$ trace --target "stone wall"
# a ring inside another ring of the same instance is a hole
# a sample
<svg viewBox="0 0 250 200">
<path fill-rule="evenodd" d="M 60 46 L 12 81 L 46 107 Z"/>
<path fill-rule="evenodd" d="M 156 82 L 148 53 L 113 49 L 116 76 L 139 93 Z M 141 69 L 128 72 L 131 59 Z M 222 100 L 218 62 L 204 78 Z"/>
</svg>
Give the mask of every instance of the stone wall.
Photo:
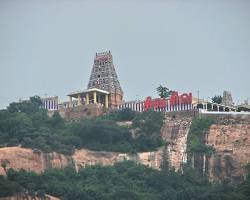
<svg viewBox="0 0 250 200">
<path fill-rule="evenodd" d="M 197 109 L 193 109 L 195 110 L 186 110 L 180 111 L 166 112 L 166 117 L 176 118 L 178 119 L 187 117 L 192 118 L 198 115 L 199 113 Z"/>
<path fill-rule="evenodd" d="M 67 120 L 77 120 L 84 117 L 92 117 L 99 116 L 105 113 L 106 111 L 106 110 L 102 105 L 98 104 L 90 104 L 88 105 L 84 105 L 70 108 L 62 109 L 59 110 L 59 114 L 64 118 Z"/>
</svg>

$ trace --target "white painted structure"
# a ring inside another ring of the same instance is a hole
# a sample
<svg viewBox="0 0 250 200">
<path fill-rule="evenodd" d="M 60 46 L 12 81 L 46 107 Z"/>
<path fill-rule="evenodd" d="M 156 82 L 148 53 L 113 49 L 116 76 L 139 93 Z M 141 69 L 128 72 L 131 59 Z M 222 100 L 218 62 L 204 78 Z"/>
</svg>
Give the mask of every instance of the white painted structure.
<svg viewBox="0 0 250 200">
<path fill-rule="evenodd" d="M 170 100 L 171 99 L 166 99 L 167 102 L 165 107 L 163 108 L 152 109 L 155 111 L 168 112 L 179 111 L 192 110 L 194 109 L 193 104 L 180 104 L 172 106 L 171 107 Z M 121 104 L 118 106 L 118 110 L 129 109 L 136 112 L 144 112 L 145 110 L 145 102 L 143 101 L 128 101 L 130 102 L 125 102 Z"/>
</svg>

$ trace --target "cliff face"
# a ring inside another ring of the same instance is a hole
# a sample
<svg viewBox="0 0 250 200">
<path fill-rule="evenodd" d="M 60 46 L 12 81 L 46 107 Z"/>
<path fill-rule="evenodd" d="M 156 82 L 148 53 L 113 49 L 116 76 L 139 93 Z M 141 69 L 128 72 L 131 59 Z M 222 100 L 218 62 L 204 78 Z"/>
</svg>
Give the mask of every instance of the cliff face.
<svg viewBox="0 0 250 200">
<path fill-rule="evenodd" d="M 215 181 L 229 180 L 235 182 L 240 182 L 243 178 L 246 173 L 246 169 L 245 166 L 250 163 L 250 115 L 237 115 L 211 115 L 215 120 L 215 124 L 211 125 L 210 129 L 206 133 L 203 141 L 205 146 L 206 145 L 213 147 L 214 151 L 211 155 L 207 155 L 204 153 L 194 153 L 190 159 L 193 167 L 199 172 L 208 174 L 210 180 Z"/>
<path fill-rule="evenodd" d="M 94 165 L 98 164 L 103 165 L 112 165 L 117 162 L 125 160 L 131 160 L 157 169 L 161 166 L 162 150 L 161 148 L 159 151 L 151 152 L 147 152 L 131 155 L 123 153 L 105 152 L 87 150 L 87 149 L 76 150 L 72 156 L 66 156 L 61 154 L 55 153 L 43 153 L 35 150 L 18 147 L 7 147 L 5 148 L 0 148 L 0 160 L 1 164 L 0 169 L 0 174 L 5 175 L 6 169 L 12 168 L 17 170 L 24 169 L 28 171 L 34 171 L 40 173 L 47 169 L 54 168 L 62 168 L 68 166 L 73 166 L 77 170 L 87 165 Z"/>
<path fill-rule="evenodd" d="M 28 171 L 33 171 L 39 173 L 45 170 L 45 169 L 54 168 L 61 168 L 74 163 L 71 157 L 56 153 L 45 153 L 35 150 L 18 147 L 7 147 L 5 148 L 0 148 L 0 160 L 1 164 L 0 169 L 0 174 L 5 174 L 6 169 L 12 168 L 17 170 L 24 169 Z"/>
<path fill-rule="evenodd" d="M 182 164 L 187 162 L 187 138 L 189 130 L 191 125 L 192 119 L 192 117 L 187 117 L 169 116 L 171 117 L 166 117 L 166 119 L 164 125 L 162 129 L 162 137 L 168 144 L 167 148 L 168 150 L 168 156 L 171 167 L 172 166 L 176 169 L 180 169 L 182 165 Z"/>
<path fill-rule="evenodd" d="M 232 124 L 224 125 L 222 124 L 212 125 L 209 132 L 207 136 L 207 144 L 212 146 L 216 150 L 209 160 L 208 167 L 208 172 L 211 179 L 216 180 L 228 179 L 238 182 L 242 177 L 245 172 L 245 167 L 247 163 L 250 163 L 250 124 L 239 123 L 237 124 Z"/>
<path fill-rule="evenodd" d="M 213 147 L 215 151 L 212 155 L 208 156 L 201 154 L 195 154 L 192 158 L 193 167 L 200 172 L 207 173 L 212 181 L 219 181 L 228 179 L 234 182 L 239 182 L 246 173 L 245 167 L 250 161 L 250 115 L 222 115 L 214 116 L 217 124 L 213 124 L 208 131 L 204 139 L 205 144 Z M 183 163 L 187 163 L 187 138 L 192 120 L 192 116 L 183 115 L 179 116 L 178 115 L 174 116 L 173 115 L 166 118 L 165 124 L 162 130 L 162 136 L 164 140 L 168 142 L 168 155 L 171 167 L 172 165 L 176 169 L 181 169 Z"/>
<path fill-rule="evenodd" d="M 98 164 L 103 165 L 112 165 L 118 162 L 126 160 L 132 160 L 138 163 L 140 163 L 156 169 L 160 168 L 162 158 L 163 150 L 161 149 L 157 151 L 151 152 L 146 152 L 130 155 L 131 154 L 122 153 L 108 152 L 104 152 L 92 151 L 84 149 L 80 149 L 82 150 L 77 150 L 72 157 L 75 163 L 75 167 L 77 171 L 78 170 L 82 167 L 86 166 L 87 165 L 94 165 Z"/>
</svg>

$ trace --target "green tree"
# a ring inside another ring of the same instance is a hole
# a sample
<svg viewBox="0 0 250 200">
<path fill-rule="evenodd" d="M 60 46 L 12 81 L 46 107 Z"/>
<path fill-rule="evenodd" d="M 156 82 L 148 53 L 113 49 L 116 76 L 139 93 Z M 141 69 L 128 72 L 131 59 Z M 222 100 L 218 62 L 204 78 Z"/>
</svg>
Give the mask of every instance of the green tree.
<svg viewBox="0 0 250 200">
<path fill-rule="evenodd" d="M 7 167 L 10 162 L 6 159 L 6 160 L 1 161 L 1 165 L 5 172 L 7 172 Z"/>
<path fill-rule="evenodd" d="M 120 121 L 130 121 L 134 119 L 136 115 L 136 112 L 131 110 L 132 109 L 126 108 L 125 109 L 116 111 L 112 111 L 112 112 L 108 114 L 107 118 L 111 120 Z"/>
<path fill-rule="evenodd" d="M 164 114 L 160 112 L 150 111 L 146 111 L 148 112 L 144 112 L 134 118 L 133 122 L 133 126 L 134 128 L 138 128 L 141 134 L 147 135 L 149 135 L 147 136 L 156 134 L 158 135 L 162 127 L 164 118 Z"/>
<path fill-rule="evenodd" d="M 30 97 L 30 99 L 25 101 L 17 102 L 10 103 L 9 107 L 6 109 L 10 112 L 23 112 L 27 114 L 31 114 L 40 110 L 42 102 L 39 96 L 33 96 L 35 97 Z"/>
<path fill-rule="evenodd" d="M 121 111 L 113 112 L 108 115 L 96 118 L 89 118 L 74 122 L 65 121 L 57 112 L 51 117 L 48 116 L 46 111 L 40 107 L 40 97 L 31 97 L 30 100 L 17 103 L 11 103 L 7 110 L 0 110 L 0 146 L 15 146 L 20 144 L 24 147 L 31 148 L 47 152 L 53 151 L 69 155 L 73 153 L 75 149 L 88 148 L 93 150 L 123 152 L 133 153 L 137 152 L 153 150 L 162 145 L 162 141 L 160 135 L 160 129 L 163 123 L 162 118 L 163 117 L 162 113 L 152 112 L 140 113 L 136 113 L 128 109 Z M 134 126 L 122 126 L 117 123 L 117 121 L 126 121 L 129 120 L 134 120 Z M 139 138 L 133 136 L 133 130 L 139 130 Z"/>
<path fill-rule="evenodd" d="M 222 96 L 218 95 L 219 96 L 215 95 L 216 96 L 212 97 L 212 102 L 214 103 L 221 104 L 222 100 Z"/>
<path fill-rule="evenodd" d="M 163 143 L 160 132 L 163 125 L 164 115 L 163 113 L 159 112 L 152 111 L 148 111 L 142 113 L 134 118 L 132 127 L 135 131 L 136 143 L 135 142 L 136 149 L 138 149 L 141 151 L 147 151 L 152 150 L 162 145 Z"/>
<path fill-rule="evenodd" d="M 192 123 L 189 131 L 187 143 L 187 146 L 189 153 L 201 153 L 210 154 L 213 152 L 213 148 L 212 147 L 205 144 L 205 135 L 206 133 L 209 129 L 212 124 L 215 123 L 214 119 L 209 117 L 197 117 L 192 120 Z"/>
<path fill-rule="evenodd" d="M 158 95 L 162 98 L 167 98 L 171 95 L 172 91 L 168 88 L 161 85 L 158 87 L 156 88 L 158 89 L 156 89 L 158 93 Z"/>
<path fill-rule="evenodd" d="M 63 126 L 64 124 L 64 120 L 58 112 L 55 112 L 49 120 L 50 125 L 54 128 L 59 128 Z"/>
<path fill-rule="evenodd" d="M 187 165 L 183 166 L 183 172 L 181 173 L 174 170 L 162 171 L 150 168 L 146 166 L 129 161 L 125 161 L 117 163 L 112 166 L 88 166 L 81 169 L 77 172 L 72 168 L 68 167 L 63 169 L 50 169 L 39 175 L 32 172 L 27 172 L 23 170 L 17 172 L 11 169 L 7 172 L 7 177 L 0 176 L 0 197 L 10 196 L 20 192 L 24 192 L 33 195 L 43 196 L 47 194 L 67 200 L 77 199 L 96 200 L 115 200 L 119 199 L 152 200 L 163 200 L 167 199 L 174 200 L 184 200 L 188 199 L 197 200 L 232 200 L 236 199 L 243 200 L 248 200 L 250 196 L 250 189 L 249 174 L 243 182 L 238 185 L 234 185 L 229 183 L 224 183 L 218 184 L 209 182 L 206 176 L 201 176 L 198 172 Z"/>
</svg>

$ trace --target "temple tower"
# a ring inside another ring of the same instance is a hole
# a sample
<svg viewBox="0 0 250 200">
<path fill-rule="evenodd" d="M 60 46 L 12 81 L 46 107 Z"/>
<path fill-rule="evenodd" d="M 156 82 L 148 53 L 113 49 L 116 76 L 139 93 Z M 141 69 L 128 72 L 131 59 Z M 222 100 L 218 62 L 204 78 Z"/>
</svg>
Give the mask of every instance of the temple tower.
<svg viewBox="0 0 250 200">
<path fill-rule="evenodd" d="M 93 66 L 88 85 L 88 89 L 96 88 L 99 89 L 109 92 L 109 107 L 116 107 L 120 105 L 122 103 L 123 99 L 123 92 L 119 82 L 118 77 L 116 73 L 111 52 L 107 50 L 107 52 L 96 53 Z"/>
<path fill-rule="evenodd" d="M 234 104 L 233 103 L 232 96 L 231 92 L 227 91 L 224 91 L 223 94 L 222 100 L 222 104 L 228 106 L 233 106 Z"/>
</svg>

